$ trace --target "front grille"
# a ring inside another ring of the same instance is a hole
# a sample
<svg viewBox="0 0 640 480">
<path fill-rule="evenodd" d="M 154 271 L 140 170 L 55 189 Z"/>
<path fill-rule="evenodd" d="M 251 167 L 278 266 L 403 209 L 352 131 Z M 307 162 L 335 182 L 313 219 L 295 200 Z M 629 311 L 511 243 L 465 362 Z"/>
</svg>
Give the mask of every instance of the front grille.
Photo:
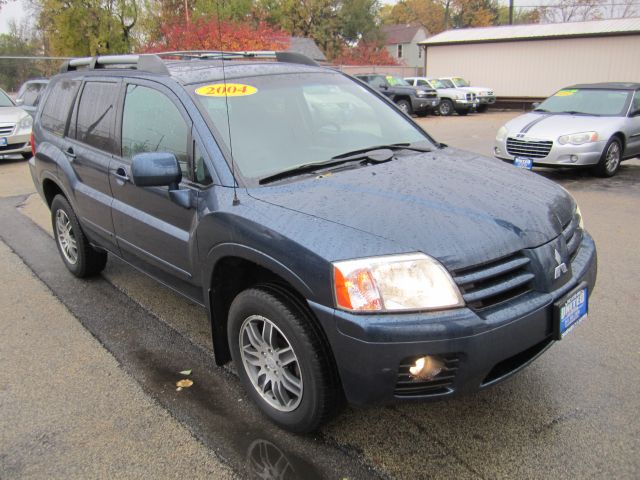
<svg viewBox="0 0 640 480">
<path fill-rule="evenodd" d="M 19 149 L 24 147 L 28 144 L 24 143 L 19 143 L 21 144 L 9 144 L 5 146 L 0 146 L 0 152 L 5 151 Z"/>
<path fill-rule="evenodd" d="M 1 125 L 0 128 L 0 136 L 7 136 L 12 134 L 15 128 L 15 124 L 12 124 L 8 125 Z"/>
<path fill-rule="evenodd" d="M 445 356 L 438 356 L 444 363 L 444 369 L 436 376 L 430 380 L 420 380 L 414 377 L 410 374 L 409 369 L 419 357 L 414 357 L 408 358 L 402 361 L 399 367 L 397 381 L 395 391 L 395 395 L 401 397 L 440 395 L 449 393 L 453 391 L 453 383 L 459 364 L 460 359 L 458 354 L 448 354 Z"/>
<path fill-rule="evenodd" d="M 507 140 L 507 152 L 513 156 L 520 156 L 530 158 L 543 158 L 548 155 L 552 147 L 553 143 L 552 141 L 535 140 L 523 140 L 510 137 Z"/>
<path fill-rule="evenodd" d="M 565 240 L 567 247 L 569 257 L 571 262 L 577 254 L 580 245 L 583 237 L 583 231 L 579 228 L 580 218 L 577 212 L 572 219 L 565 225 L 564 225 L 562 234 Z"/>
<path fill-rule="evenodd" d="M 519 253 L 484 264 L 455 271 L 453 279 L 460 289 L 463 297 L 468 307 L 476 311 L 485 309 L 506 301 L 511 300 L 532 290 L 532 281 L 535 275 L 527 269 L 531 259 Z"/>
<path fill-rule="evenodd" d="M 429 98 L 436 98 L 437 96 L 437 92 L 427 92 L 426 97 Z"/>
<path fill-rule="evenodd" d="M 466 96 L 466 100 L 471 101 L 475 100 L 477 97 L 475 93 L 467 93 Z"/>
</svg>

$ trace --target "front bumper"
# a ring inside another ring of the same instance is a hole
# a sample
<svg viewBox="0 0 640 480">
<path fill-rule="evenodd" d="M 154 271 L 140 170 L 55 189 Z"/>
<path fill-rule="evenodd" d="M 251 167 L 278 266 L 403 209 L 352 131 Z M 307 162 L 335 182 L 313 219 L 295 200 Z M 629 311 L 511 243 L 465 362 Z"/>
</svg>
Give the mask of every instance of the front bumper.
<svg viewBox="0 0 640 480">
<path fill-rule="evenodd" d="M 560 145 L 557 141 L 553 141 L 553 144 L 548 154 L 543 158 L 532 158 L 534 166 L 565 167 L 577 167 L 592 166 L 597 164 L 601 157 L 607 142 L 603 141 L 594 142 L 581 145 Z M 506 139 L 501 141 L 495 141 L 494 150 L 494 155 L 498 158 L 508 161 L 513 161 L 516 157 L 508 153 Z M 527 158 L 524 154 L 519 156 Z"/>
<path fill-rule="evenodd" d="M 499 308 L 481 317 L 468 307 L 440 312 L 375 315 L 356 315 L 314 304 L 310 304 L 325 329 L 334 354 L 346 397 L 353 404 L 386 403 L 405 400 L 426 400 L 481 389 L 504 380 L 528 364 L 553 343 L 553 303 L 583 281 L 587 283 L 590 295 L 595 284 L 597 269 L 595 244 L 585 231 L 580 248 L 571 264 L 572 278 L 559 289 L 550 293 L 531 292 L 507 302 Z M 457 369 L 454 377 L 445 388 L 429 394 L 407 395 L 398 393 L 397 387 L 401 364 L 408 358 L 425 355 L 438 355 L 445 358 L 455 358 Z"/>
<path fill-rule="evenodd" d="M 439 97 L 416 97 L 412 99 L 412 108 L 414 112 L 427 111 L 433 110 L 439 105 L 440 101 Z"/>
<path fill-rule="evenodd" d="M 477 99 L 480 104 L 485 104 L 490 105 L 495 103 L 496 101 L 496 97 L 494 96 L 478 96 Z"/>
<path fill-rule="evenodd" d="M 25 133 L 21 133 L 8 136 L 1 136 L 0 139 L 7 139 L 7 145 L 2 145 L 5 141 L 0 140 L 0 155 L 18 154 L 31 152 L 30 137 L 30 132 Z"/>
<path fill-rule="evenodd" d="M 471 100 L 453 99 L 454 107 L 457 110 L 470 110 L 478 107 L 479 103 L 477 99 L 475 100 Z"/>
</svg>

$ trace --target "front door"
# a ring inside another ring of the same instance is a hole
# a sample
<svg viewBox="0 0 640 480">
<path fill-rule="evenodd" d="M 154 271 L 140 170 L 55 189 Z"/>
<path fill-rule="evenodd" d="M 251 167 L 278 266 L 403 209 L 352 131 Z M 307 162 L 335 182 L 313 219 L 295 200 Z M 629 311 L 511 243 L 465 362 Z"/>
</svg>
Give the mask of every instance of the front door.
<svg viewBox="0 0 640 480">
<path fill-rule="evenodd" d="M 640 115 L 637 114 L 627 119 L 629 127 L 627 130 L 628 132 L 627 144 L 624 157 L 640 155 Z M 636 91 L 632 101 L 631 110 L 632 113 L 640 110 L 640 91 Z"/>
<path fill-rule="evenodd" d="M 121 120 L 118 126 L 121 132 L 121 152 L 110 165 L 110 181 L 114 199 L 113 206 L 113 220 L 116 237 L 124 259 L 148 272 L 160 280 L 190 296 L 189 287 L 193 280 L 194 267 L 191 254 L 196 251 L 192 231 L 195 225 L 197 191 L 193 192 L 193 202 L 191 207 L 182 207 L 170 199 L 168 187 L 139 187 L 134 185 L 131 179 L 131 163 L 134 155 L 144 152 L 169 152 L 174 154 L 181 165 L 183 176 L 181 188 L 190 188 L 191 140 L 191 122 L 184 108 L 170 90 L 155 83 L 135 80 L 126 84 Z"/>
</svg>

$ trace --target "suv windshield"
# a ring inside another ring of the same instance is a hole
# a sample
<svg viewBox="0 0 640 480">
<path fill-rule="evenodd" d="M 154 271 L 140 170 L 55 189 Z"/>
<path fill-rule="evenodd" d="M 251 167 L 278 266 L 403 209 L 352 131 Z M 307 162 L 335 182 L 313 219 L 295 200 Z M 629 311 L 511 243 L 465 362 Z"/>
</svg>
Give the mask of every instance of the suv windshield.
<svg viewBox="0 0 640 480">
<path fill-rule="evenodd" d="M 564 89 L 559 91 L 551 97 L 544 101 L 536 110 L 554 113 L 567 113 L 593 115 L 616 116 L 623 116 L 626 112 L 628 101 L 632 92 L 624 90 L 584 89 Z"/>
<path fill-rule="evenodd" d="M 467 81 L 462 78 L 458 77 L 454 77 L 456 78 L 452 78 L 451 80 L 455 86 L 459 88 L 462 87 L 469 87 L 470 85 Z"/>
<path fill-rule="evenodd" d="M 438 81 L 440 85 L 436 88 L 456 88 L 456 87 L 452 81 L 447 79 L 440 79 L 436 81 Z"/>
<path fill-rule="evenodd" d="M 236 167 L 244 178 L 256 180 L 311 163 L 327 161 L 339 155 L 376 146 L 430 141 L 429 137 L 409 122 L 407 118 L 359 84 L 341 75 L 328 73 L 276 75 L 227 80 L 229 117 L 232 143 L 230 147 L 223 81 L 193 86 L 190 91 L 208 117 L 217 135 L 228 151 L 232 149 Z"/>
<path fill-rule="evenodd" d="M 410 84 L 403 79 L 398 77 L 390 76 L 386 76 L 385 78 L 388 84 L 392 86 L 400 85 L 401 86 L 410 86 Z"/>
<path fill-rule="evenodd" d="M 0 107 L 10 107 L 14 106 L 13 102 L 12 101 L 8 96 L 6 93 L 1 90 L 0 91 Z"/>
<path fill-rule="evenodd" d="M 452 87 L 448 87 L 443 81 L 436 79 L 430 79 L 428 81 L 432 88 L 437 89 L 450 88 Z"/>
</svg>

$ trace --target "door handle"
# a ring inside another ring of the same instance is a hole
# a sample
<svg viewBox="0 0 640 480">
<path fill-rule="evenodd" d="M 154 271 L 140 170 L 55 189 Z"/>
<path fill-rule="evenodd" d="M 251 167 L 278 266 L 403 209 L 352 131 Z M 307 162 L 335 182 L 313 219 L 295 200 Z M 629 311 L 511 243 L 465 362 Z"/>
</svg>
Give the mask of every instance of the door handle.
<svg viewBox="0 0 640 480">
<path fill-rule="evenodd" d="M 125 170 L 123 167 L 119 167 L 113 172 L 114 176 L 123 181 L 129 181 L 130 179 Z"/>
<path fill-rule="evenodd" d="M 66 151 L 64 151 L 64 154 L 71 159 L 75 159 L 76 157 L 73 147 L 68 147 Z"/>
</svg>

